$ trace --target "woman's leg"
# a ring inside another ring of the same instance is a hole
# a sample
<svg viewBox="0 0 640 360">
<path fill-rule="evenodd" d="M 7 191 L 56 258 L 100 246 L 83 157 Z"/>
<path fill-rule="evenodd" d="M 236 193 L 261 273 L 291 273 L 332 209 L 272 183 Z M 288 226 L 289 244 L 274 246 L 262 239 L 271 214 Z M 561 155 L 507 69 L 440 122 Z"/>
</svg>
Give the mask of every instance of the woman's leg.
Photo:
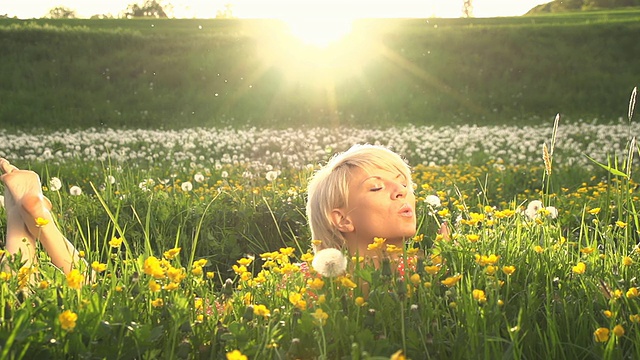
<svg viewBox="0 0 640 360">
<path fill-rule="evenodd" d="M 0 169 L 3 173 L 0 178 L 4 182 L 6 195 L 5 200 L 9 197 L 11 201 L 11 207 L 6 207 L 8 222 L 7 251 L 13 254 L 21 250 L 24 261 L 25 256 L 32 261 L 35 257 L 35 239 L 41 243 L 55 265 L 67 273 L 78 263 L 79 259 L 77 250 L 62 234 L 55 223 L 51 211 L 51 203 L 43 194 L 39 177 L 34 171 L 21 170 L 12 165 L 6 160 L 0 158 Z M 28 234 L 26 242 L 22 239 Z M 9 227 L 11 227 L 11 236 L 9 236 Z M 37 219 L 41 219 L 38 224 Z"/>
</svg>

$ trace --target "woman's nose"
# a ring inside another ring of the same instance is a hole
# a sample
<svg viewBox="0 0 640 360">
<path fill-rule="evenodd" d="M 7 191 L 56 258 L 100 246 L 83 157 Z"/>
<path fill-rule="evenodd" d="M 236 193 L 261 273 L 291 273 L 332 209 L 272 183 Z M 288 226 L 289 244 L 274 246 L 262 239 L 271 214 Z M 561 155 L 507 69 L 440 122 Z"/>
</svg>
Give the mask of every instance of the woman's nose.
<svg viewBox="0 0 640 360">
<path fill-rule="evenodd" d="M 401 198 L 405 197 L 408 191 L 407 186 L 403 184 L 398 182 L 394 182 L 394 186 L 395 186 L 392 196 L 394 199 Z"/>
</svg>

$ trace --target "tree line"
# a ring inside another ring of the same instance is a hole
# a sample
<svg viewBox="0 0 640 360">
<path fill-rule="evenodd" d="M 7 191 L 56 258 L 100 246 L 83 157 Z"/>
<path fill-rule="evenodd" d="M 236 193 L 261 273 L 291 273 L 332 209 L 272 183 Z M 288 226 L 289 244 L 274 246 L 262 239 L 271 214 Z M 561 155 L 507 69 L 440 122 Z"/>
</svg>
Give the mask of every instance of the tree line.
<svg viewBox="0 0 640 360">
<path fill-rule="evenodd" d="M 532 14 L 550 12 L 579 11 L 588 10 L 605 9 L 640 6 L 640 0 L 555 0 L 548 3 L 539 5 L 530 10 L 527 14 Z"/>
</svg>

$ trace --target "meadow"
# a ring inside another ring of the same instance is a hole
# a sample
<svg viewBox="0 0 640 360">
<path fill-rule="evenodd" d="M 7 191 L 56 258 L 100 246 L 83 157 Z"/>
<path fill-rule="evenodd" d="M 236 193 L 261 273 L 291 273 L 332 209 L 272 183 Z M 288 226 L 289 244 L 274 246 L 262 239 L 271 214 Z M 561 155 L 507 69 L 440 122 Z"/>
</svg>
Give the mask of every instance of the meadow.
<svg viewBox="0 0 640 360">
<path fill-rule="evenodd" d="M 176 130 L 89 129 L 85 131 L 32 132 L 1 132 L 0 155 L 41 174 L 45 193 L 52 201 L 58 224 L 83 253 L 86 264 L 66 277 L 47 262 L 43 252 L 35 281 L 28 281 L 31 271 L 15 263 L 0 273 L 1 358 L 122 358 L 221 359 L 430 359 L 508 358 L 605 359 L 640 357 L 640 304 L 637 191 L 634 177 L 637 123 L 624 118 L 613 124 L 568 123 L 552 118 L 531 126 L 405 126 L 363 130 L 348 128 L 199 128 Z M 310 237 L 304 215 L 306 181 L 313 171 L 334 153 L 358 142 L 378 143 L 399 151 L 413 165 L 419 229 L 405 249 L 387 248 L 381 238 L 370 244 L 384 254 L 401 252 L 402 265 L 386 261 L 378 269 L 354 259 L 346 259 L 354 271 L 337 276 L 310 252 Z M 453 238 L 446 242 L 435 232 L 441 222 L 448 222 Z"/>
<path fill-rule="evenodd" d="M 640 126 L 634 118 L 635 88 L 627 111 L 626 100 L 636 74 L 638 9 L 492 19 L 405 19 L 361 21 L 344 40 L 321 51 L 283 33 L 282 23 L 254 20 L 35 20 L 0 19 L 0 99 L 0 156 L 39 174 L 61 230 L 80 251 L 84 261 L 67 276 L 57 270 L 39 250 L 39 266 L 27 269 L 4 253 L 7 266 L 0 270 L 0 359 L 396 359 L 607 359 L 640 358 L 640 297 L 637 136 Z M 413 167 L 419 229 L 404 249 L 386 246 L 384 239 L 372 239 L 370 247 L 384 255 L 401 255 L 376 267 L 334 252 L 313 253 L 305 212 L 307 180 L 322 163 L 355 143 L 381 144 L 399 152 Z M 0 206 L 0 234 L 6 234 L 6 213 Z M 436 232 L 443 222 L 451 229 L 450 240 Z"/>
</svg>

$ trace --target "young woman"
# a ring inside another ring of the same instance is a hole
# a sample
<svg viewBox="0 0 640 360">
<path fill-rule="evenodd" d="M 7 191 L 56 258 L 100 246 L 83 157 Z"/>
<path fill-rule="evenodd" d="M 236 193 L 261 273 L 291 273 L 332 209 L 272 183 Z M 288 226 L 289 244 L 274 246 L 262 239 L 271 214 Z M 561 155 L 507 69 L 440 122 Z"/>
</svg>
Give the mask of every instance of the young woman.
<svg viewBox="0 0 640 360">
<path fill-rule="evenodd" d="M 311 229 L 315 252 L 328 248 L 334 248 L 345 250 L 350 254 L 372 259 L 376 262 L 377 252 L 367 249 L 376 237 L 386 239 L 386 244 L 402 248 L 405 240 L 414 236 L 416 232 L 415 198 L 410 167 L 399 155 L 384 147 L 372 145 L 355 145 L 348 150 L 335 156 L 323 167 L 315 173 L 308 186 L 307 216 Z"/>
</svg>

